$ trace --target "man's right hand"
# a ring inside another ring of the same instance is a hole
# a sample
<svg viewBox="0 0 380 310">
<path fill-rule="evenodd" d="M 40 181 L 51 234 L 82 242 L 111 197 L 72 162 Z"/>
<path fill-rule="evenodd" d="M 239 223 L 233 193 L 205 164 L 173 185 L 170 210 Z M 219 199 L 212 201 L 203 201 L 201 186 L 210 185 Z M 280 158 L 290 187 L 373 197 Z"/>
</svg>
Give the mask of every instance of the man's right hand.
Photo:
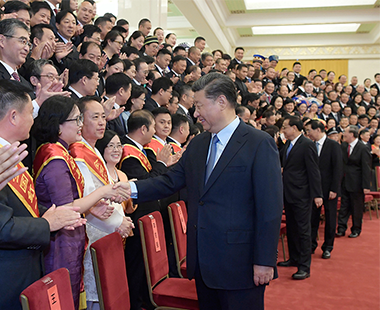
<svg viewBox="0 0 380 310">
<path fill-rule="evenodd" d="M 50 228 L 51 232 L 59 230 L 63 228 L 69 230 L 73 230 L 77 227 L 84 225 L 86 222 L 86 220 L 81 218 L 79 212 L 79 207 L 61 206 L 57 208 L 54 204 L 43 214 L 42 218 L 48 221 Z"/>
</svg>

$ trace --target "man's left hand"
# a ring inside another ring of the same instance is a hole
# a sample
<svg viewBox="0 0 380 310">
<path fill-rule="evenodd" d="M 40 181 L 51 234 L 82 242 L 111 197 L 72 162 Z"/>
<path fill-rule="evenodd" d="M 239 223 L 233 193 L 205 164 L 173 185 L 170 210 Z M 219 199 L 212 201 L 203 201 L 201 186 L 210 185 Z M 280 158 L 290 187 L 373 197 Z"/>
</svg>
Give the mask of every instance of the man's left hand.
<svg viewBox="0 0 380 310">
<path fill-rule="evenodd" d="M 321 207 L 323 203 L 323 199 L 319 197 L 315 197 L 317 198 L 314 198 L 315 206 L 316 204 L 317 208 Z"/>
<path fill-rule="evenodd" d="M 253 267 L 254 275 L 254 282 L 256 286 L 261 285 L 267 284 L 273 279 L 274 273 L 274 269 L 273 267 L 265 266 L 254 265 Z"/>
</svg>

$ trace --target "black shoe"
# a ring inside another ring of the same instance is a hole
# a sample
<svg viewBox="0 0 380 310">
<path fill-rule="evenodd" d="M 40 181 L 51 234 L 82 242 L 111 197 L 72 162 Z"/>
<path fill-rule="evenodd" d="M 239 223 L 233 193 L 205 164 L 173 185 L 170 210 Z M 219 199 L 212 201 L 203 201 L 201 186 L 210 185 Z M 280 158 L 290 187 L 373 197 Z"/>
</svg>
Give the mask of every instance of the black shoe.
<svg viewBox="0 0 380 310">
<path fill-rule="evenodd" d="M 331 252 L 327 250 L 323 252 L 322 257 L 324 259 L 330 259 L 331 257 Z"/>
<path fill-rule="evenodd" d="M 292 278 L 296 280 L 303 280 L 310 277 L 310 273 L 307 272 L 302 270 L 298 270 L 297 272 L 292 275 Z"/>
<path fill-rule="evenodd" d="M 360 233 L 354 232 L 352 233 L 347 237 L 352 238 L 356 238 L 360 235 L 358 234 Z"/>
<path fill-rule="evenodd" d="M 345 232 L 343 231 L 338 231 L 336 234 L 337 237 L 341 237 L 345 236 Z"/>
<path fill-rule="evenodd" d="M 286 260 L 288 261 L 279 262 L 278 261 L 277 266 L 282 267 L 297 267 L 298 265 L 294 262 L 290 260 Z"/>
</svg>

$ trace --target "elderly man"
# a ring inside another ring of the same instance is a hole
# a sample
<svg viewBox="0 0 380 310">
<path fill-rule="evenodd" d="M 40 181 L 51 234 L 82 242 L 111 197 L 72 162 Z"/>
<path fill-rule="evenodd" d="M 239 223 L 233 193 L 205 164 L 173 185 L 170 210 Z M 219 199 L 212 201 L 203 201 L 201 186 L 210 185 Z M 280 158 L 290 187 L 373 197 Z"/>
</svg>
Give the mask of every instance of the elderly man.
<svg viewBox="0 0 380 310">
<path fill-rule="evenodd" d="M 235 115 L 236 99 L 235 87 L 231 79 L 218 73 L 209 73 L 198 80 L 193 86 L 196 116 L 207 132 L 195 137 L 178 163 L 164 175 L 153 179 L 131 183 L 132 192 L 139 201 L 163 198 L 187 186 L 188 192 L 187 274 L 190 279 L 195 278 L 200 309 L 264 309 L 264 297 L 265 285 L 273 279 L 282 209 L 282 193 L 281 176 L 278 152 L 274 140 L 267 134 L 247 126 Z"/>
</svg>

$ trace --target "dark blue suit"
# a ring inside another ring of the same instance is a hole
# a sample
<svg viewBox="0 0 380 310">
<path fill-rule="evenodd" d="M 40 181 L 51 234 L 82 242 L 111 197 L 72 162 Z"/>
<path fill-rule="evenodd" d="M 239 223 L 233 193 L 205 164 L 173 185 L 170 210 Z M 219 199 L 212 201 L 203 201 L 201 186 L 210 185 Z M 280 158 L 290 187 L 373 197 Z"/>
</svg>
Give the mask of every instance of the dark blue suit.
<svg viewBox="0 0 380 310">
<path fill-rule="evenodd" d="M 194 138 L 181 159 L 170 171 L 160 177 L 136 182 L 140 199 L 157 199 L 170 195 L 186 186 L 188 190 L 187 273 L 189 278 L 195 278 L 198 268 L 204 282 L 208 288 L 226 290 L 245 290 L 254 288 L 253 273 L 253 265 L 275 266 L 280 224 L 283 204 L 281 174 L 278 152 L 274 140 L 267 134 L 251 127 L 241 122 L 231 137 L 205 185 L 205 168 L 210 142 L 211 134 L 206 132 Z"/>
</svg>

